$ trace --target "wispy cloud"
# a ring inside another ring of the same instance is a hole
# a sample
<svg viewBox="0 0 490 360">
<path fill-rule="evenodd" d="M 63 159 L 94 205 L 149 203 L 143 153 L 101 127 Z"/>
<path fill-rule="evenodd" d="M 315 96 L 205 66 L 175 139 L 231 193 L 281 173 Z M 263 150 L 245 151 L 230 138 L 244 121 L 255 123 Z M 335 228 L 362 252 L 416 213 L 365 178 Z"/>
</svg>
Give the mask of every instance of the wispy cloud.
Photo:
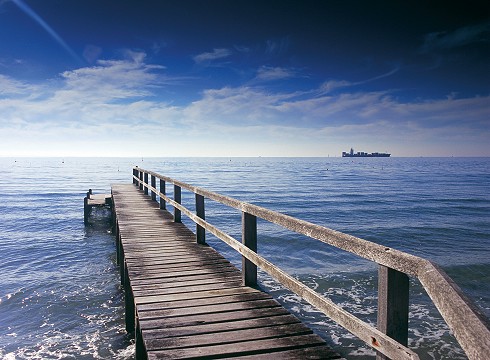
<svg viewBox="0 0 490 360">
<path fill-rule="evenodd" d="M 255 79 L 261 81 L 271 81 L 284 79 L 291 78 L 296 76 L 296 72 L 294 70 L 281 67 L 275 67 L 263 66 L 258 69 L 257 74 Z"/>
<path fill-rule="evenodd" d="M 445 31 L 429 33 L 425 37 L 424 42 L 421 48 L 421 52 L 428 52 L 439 49 L 449 49 L 458 47 L 477 42 L 490 42 L 490 22 L 463 27 L 450 32 Z"/>
<path fill-rule="evenodd" d="M 229 50 L 224 48 L 215 48 L 212 52 L 208 52 L 202 53 L 193 57 L 194 62 L 198 64 L 204 64 L 209 63 L 215 60 L 224 58 L 228 57 L 233 53 Z"/>
<path fill-rule="evenodd" d="M 0 98 L 3 96 L 20 95 L 25 94 L 23 95 L 28 95 L 36 87 L 25 82 L 19 81 L 10 77 L 0 74 Z"/>
<path fill-rule="evenodd" d="M 348 81 L 342 80 L 331 80 L 324 82 L 320 87 L 320 93 L 322 94 L 326 94 L 338 89 L 347 87 L 353 85 L 353 83 Z"/>
<path fill-rule="evenodd" d="M 269 56 L 273 56 L 280 55 L 288 51 L 290 45 L 290 41 L 289 38 L 285 37 L 284 38 L 271 40 L 267 40 L 265 45 L 265 54 Z"/>
<path fill-rule="evenodd" d="M 381 79 L 391 76 L 395 74 L 400 70 L 400 66 L 397 66 L 390 70 L 385 73 L 378 75 L 368 79 L 354 82 L 350 81 L 342 80 L 329 80 L 323 83 L 320 87 L 319 94 L 327 94 L 340 89 L 346 89 L 344 88 L 365 84 Z"/>
</svg>

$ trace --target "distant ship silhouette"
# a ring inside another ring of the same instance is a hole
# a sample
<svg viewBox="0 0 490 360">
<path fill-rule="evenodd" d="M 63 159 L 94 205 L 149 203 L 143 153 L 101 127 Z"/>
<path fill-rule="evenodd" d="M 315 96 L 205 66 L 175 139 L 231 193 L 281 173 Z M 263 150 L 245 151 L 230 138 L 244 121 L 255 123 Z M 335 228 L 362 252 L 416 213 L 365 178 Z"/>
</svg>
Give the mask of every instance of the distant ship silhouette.
<svg viewBox="0 0 490 360">
<path fill-rule="evenodd" d="M 350 152 L 342 152 L 342 157 L 389 157 L 392 155 L 389 153 L 383 153 L 375 152 L 371 153 L 361 152 L 357 152 L 355 153 L 353 147 L 352 149 L 351 147 Z"/>
</svg>

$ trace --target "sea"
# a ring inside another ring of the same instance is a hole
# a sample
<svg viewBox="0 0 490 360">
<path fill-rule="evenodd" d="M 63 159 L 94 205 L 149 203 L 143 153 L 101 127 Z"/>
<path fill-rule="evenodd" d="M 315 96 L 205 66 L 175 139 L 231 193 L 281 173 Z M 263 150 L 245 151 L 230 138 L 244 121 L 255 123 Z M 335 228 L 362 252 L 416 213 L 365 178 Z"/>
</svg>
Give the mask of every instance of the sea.
<svg viewBox="0 0 490 360">
<path fill-rule="evenodd" d="M 83 222 L 83 199 L 89 189 L 98 194 L 110 194 L 111 184 L 131 182 L 133 165 L 151 170 L 178 180 L 431 260 L 439 264 L 486 315 L 490 317 L 490 158 L 338 158 L 221 158 L 0 158 L 0 359 L 134 359 L 134 341 L 124 330 L 124 299 L 115 262 L 115 247 L 108 210 L 101 209 L 93 212 L 87 225 Z M 377 307 L 377 264 L 260 220 L 258 224 L 258 252 L 270 261 L 364 321 L 375 326 Z M 409 346 L 423 359 L 466 359 L 465 354 L 417 279 L 410 278 Z M 347 359 L 374 359 L 374 352 L 355 337 L 263 273 L 259 272 L 259 284 Z M 206 220 L 240 240 L 240 213 L 211 201 L 206 201 Z M 207 233 L 207 241 L 238 266 L 242 263 L 236 252 Z M 182 197 L 184 206 L 193 207 L 193 196 L 183 191 Z M 196 226 L 183 216 L 183 222 L 193 230 Z"/>
</svg>

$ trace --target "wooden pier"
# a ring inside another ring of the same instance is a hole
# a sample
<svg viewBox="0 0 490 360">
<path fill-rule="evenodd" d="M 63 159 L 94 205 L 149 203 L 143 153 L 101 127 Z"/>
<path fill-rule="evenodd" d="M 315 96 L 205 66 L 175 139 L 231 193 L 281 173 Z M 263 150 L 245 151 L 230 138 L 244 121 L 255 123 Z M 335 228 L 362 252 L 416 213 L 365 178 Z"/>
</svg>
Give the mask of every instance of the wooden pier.
<svg viewBox="0 0 490 360">
<path fill-rule="evenodd" d="M 112 207 L 112 199 L 111 195 L 97 194 L 93 194 L 92 189 L 89 189 L 84 200 L 84 223 L 86 224 L 88 223 L 88 219 L 93 208 L 100 207 Z"/>
<path fill-rule="evenodd" d="M 112 191 L 118 230 L 118 257 L 121 267 L 121 274 L 126 293 L 126 325 L 129 332 L 135 331 L 137 358 L 225 358 L 242 356 L 264 359 L 270 358 L 299 359 L 309 358 L 338 359 L 339 355 L 325 345 L 324 341 L 283 308 L 268 294 L 242 284 L 242 275 L 240 271 L 211 247 L 197 243 L 195 234 L 181 223 L 176 222 L 169 212 L 160 210 L 159 205 L 132 185 L 113 185 Z"/>
<path fill-rule="evenodd" d="M 117 247 L 117 258 L 125 291 L 126 321 L 127 331 L 136 335 L 136 358 L 195 358 L 298 359 L 309 358 L 336 359 L 340 356 L 325 345 L 324 341 L 283 308 L 267 294 L 259 290 L 257 284 L 257 266 L 288 289 L 297 294 L 327 316 L 376 350 L 378 360 L 391 359 L 419 359 L 418 355 L 408 347 L 409 282 L 408 275 L 418 279 L 450 328 L 470 360 L 486 360 L 490 351 L 490 322 L 480 309 L 468 298 L 440 267 L 428 260 L 225 196 L 172 179 L 136 166 L 133 170 L 133 184 L 112 186 L 113 221 Z M 257 217 L 379 264 L 377 326 L 367 324 L 327 298 L 319 294 L 257 254 Z M 242 215 L 242 240 L 238 241 L 205 220 L 205 199 L 217 202 L 240 211 Z M 242 270 L 237 269 L 205 242 L 207 231 L 217 237 L 242 255 Z M 182 204 L 181 189 L 195 194 L 194 212 Z M 183 213 L 196 224 L 195 234 L 180 222 Z M 167 184 L 173 184 L 173 199 L 166 195 Z M 167 212 L 167 203 L 173 208 L 173 213 Z"/>
</svg>

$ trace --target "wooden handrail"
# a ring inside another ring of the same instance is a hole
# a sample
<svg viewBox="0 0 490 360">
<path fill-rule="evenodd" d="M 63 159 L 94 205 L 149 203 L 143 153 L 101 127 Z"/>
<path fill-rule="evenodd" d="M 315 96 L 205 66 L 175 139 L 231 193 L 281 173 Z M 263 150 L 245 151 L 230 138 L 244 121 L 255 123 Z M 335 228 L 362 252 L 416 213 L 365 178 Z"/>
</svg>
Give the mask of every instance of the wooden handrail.
<svg viewBox="0 0 490 360">
<path fill-rule="evenodd" d="M 160 208 L 164 209 L 167 202 L 174 207 L 176 221 L 180 221 L 180 213 L 183 213 L 196 223 L 197 229 L 205 229 L 239 252 L 244 257 L 244 264 L 251 262 L 269 274 L 287 288 L 300 296 L 333 320 L 358 337 L 377 351 L 379 359 L 389 358 L 398 359 L 418 359 L 418 355 L 406 347 L 406 337 L 404 327 L 408 327 L 408 282 L 405 274 L 417 277 L 427 293 L 452 331 L 469 359 L 483 359 L 490 354 L 490 321 L 472 301 L 464 295 L 462 291 L 448 275 L 436 264 L 428 260 L 302 220 L 181 182 L 154 172 L 135 167 L 133 171 L 133 183 L 147 194 L 150 190 L 152 198 L 160 196 Z M 206 198 L 242 211 L 242 238 L 246 238 L 245 222 L 251 217 L 260 218 L 372 261 L 380 265 L 380 278 L 378 308 L 378 330 L 344 310 L 329 299 L 320 295 L 260 256 L 247 244 L 243 244 L 204 220 L 204 204 L 199 204 L 199 214 L 195 214 L 180 203 L 180 192 L 182 188 L 194 193 L 201 203 Z M 173 184 L 177 198 L 173 200 L 165 194 L 165 183 Z M 156 189 L 154 180 L 148 185 L 148 175 L 160 179 L 160 190 Z M 248 274 L 248 280 L 253 286 L 253 274 Z M 407 324 L 393 324 L 394 321 L 403 321 Z M 401 311 L 403 320 L 396 316 Z M 399 330 L 389 330 L 401 327 L 401 335 Z"/>
</svg>

